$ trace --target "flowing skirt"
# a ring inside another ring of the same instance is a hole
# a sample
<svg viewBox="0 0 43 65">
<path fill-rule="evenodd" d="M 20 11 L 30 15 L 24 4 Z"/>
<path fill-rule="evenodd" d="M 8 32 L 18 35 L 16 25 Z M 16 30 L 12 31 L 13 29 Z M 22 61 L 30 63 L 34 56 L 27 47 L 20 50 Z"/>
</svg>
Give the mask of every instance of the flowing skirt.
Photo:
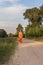
<svg viewBox="0 0 43 65">
<path fill-rule="evenodd" d="M 22 43 L 22 37 L 20 38 L 19 36 L 18 41 Z"/>
</svg>

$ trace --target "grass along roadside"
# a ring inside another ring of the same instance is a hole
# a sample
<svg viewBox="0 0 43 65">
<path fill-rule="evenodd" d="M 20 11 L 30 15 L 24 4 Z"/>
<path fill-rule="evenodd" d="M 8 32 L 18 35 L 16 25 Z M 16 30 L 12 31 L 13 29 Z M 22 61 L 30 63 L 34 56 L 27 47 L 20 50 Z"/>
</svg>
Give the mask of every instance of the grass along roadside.
<svg viewBox="0 0 43 65">
<path fill-rule="evenodd" d="M 43 39 L 36 39 L 36 41 L 43 42 Z"/>
<path fill-rule="evenodd" d="M 41 38 L 42 37 L 38 37 L 36 38 L 32 38 L 32 40 L 39 41 L 39 42 L 43 42 L 43 37 Z"/>
<path fill-rule="evenodd" d="M 5 38 L 1 39 L 0 37 L 0 64 L 3 64 L 10 59 L 10 57 L 13 53 L 16 48 L 17 44 L 16 39 L 14 38 Z"/>
<path fill-rule="evenodd" d="M 28 39 L 36 41 L 43 42 L 43 37 L 32 37 L 30 38 L 25 38 Z"/>
</svg>

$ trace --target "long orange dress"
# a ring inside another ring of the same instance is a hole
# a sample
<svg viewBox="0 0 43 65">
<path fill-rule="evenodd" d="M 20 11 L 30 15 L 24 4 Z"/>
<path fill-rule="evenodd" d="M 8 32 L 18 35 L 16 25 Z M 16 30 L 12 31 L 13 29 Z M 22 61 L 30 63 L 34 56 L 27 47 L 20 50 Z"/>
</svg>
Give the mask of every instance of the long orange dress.
<svg viewBox="0 0 43 65">
<path fill-rule="evenodd" d="M 19 42 L 22 42 L 23 35 L 21 31 L 20 30 L 18 37 Z"/>
</svg>

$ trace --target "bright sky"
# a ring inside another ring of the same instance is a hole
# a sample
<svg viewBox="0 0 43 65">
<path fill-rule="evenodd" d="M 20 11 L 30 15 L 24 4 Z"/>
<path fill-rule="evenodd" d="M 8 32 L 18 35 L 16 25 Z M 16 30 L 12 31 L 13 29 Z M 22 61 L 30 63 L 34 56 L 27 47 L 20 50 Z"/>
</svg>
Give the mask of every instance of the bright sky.
<svg viewBox="0 0 43 65">
<path fill-rule="evenodd" d="M 26 27 L 27 23 L 28 24 L 27 20 L 24 20 L 23 13 L 27 8 L 36 7 L 38 7 L 42 5 L 43 4 L 43 0 L 0 0 L 0 28 L 1 28 L 5 29 L 9 34 L 10 32 L 15 33 L 16 32 L 16 28 L 19 23 L 21 23 L 23 27 Z"/>
</svg>

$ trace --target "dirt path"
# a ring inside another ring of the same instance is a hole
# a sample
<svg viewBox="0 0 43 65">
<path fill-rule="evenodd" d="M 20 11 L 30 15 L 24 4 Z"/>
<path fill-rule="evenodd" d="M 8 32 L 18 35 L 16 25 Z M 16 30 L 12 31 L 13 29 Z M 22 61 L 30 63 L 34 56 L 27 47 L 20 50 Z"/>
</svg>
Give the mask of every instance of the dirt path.
<svg viewBox="0 0 43 65">
<path fill-rule="evenodd" d="M 18 47 L 18 48 L 15 55 L 13 56 L 12 57 L 12 61 L 11 59 L 9 64 L 6 65 L 43 65 L 43 43 L 30 40 L 25 40 L 27 39 L 23 40 L 23 43 L 21 45 L 19 42 Z"/>
</svg>

